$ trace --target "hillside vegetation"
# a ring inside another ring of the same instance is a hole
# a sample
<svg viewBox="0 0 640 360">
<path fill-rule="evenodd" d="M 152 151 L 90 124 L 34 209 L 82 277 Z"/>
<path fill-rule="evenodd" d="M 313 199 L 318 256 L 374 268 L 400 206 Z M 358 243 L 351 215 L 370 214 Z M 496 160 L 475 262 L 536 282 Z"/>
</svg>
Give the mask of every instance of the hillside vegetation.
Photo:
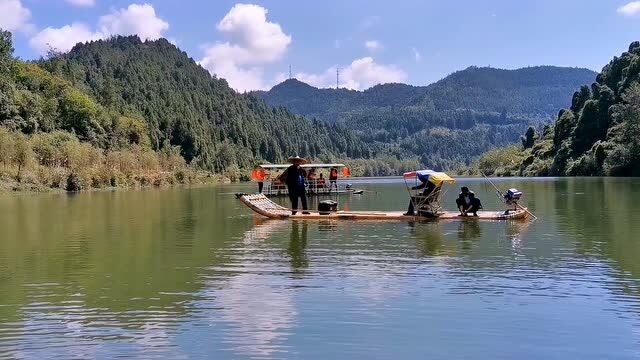
<svg viewBox="0 0 640 360">
<path fill-rule="evenodd" d="M 76 45 L 69 53 L 56 56 L 42 63 L 46 69 L 66 79 L 89 94 L 101 104 L 117 111 L 134 114 L 144 120 L 151 147 L 157 151 L 169 145 L 179 146 L 186 161 L 215 172 L 223 172 L 232 169 L 246 169 L 261 161 L 281 162 L 293 154 L 328 160 L 332 158 L 366 158 L 370 156 L 369 148 L 353 134 L 339 126 L 310 121 L 281 107 L 273 108 L 253 96 L 239 94 L 230 88 L 225 80 L 213 77 L 186 54 L 164 39 L 143 42 L 136 36 L 119 37 Z"/>
<path fill-rule="evenodd" d="M 14 59 L 10 32 L 0 31 L 0 188 L 11 190 L 40 190 L 50 188 L 76 190 L 114 186 L 161 185 L 165 184 L 186 183 L 205 180 L 202 174 L 186 164 L 177 147 L 166 147 L 157 152 L 150 148 L 146 124 L 139 116 L 118 111 L 102 106 L 90 96 L 61 77 L 54 75 L 35 64 Z"/>
<path fill-rule="evenodd" d="M 558 108 L 569 105 L 574 88 L 593 82 L 596 73 L 585 69 L 544 66 L 512 70 L 472 67 L 455 73 L 429 86 L 413 86 L 402 84 L 390 84 L 378 85 L 364 91 L 341 89 L 319 89 L 292 78 L 277 85 L 267 92 L 255 92 L 255 96 L 265 99 L 270 105 L 287 107 L 291 111 L 329 123 L 336 123 L 354 131 L 365 142 L 381 153 L 400 158 L 416 158 L 426 166 L 438 169 L 449 169 L 463 166 L 490 148 L 515 142 L 529 126 L 541 129 L 544 123 L 550 123 Z"/>
<path fill-rule="evenodd" d="M 591 86 L 583 86 L 574 93 L 570 108 L 560 110 L 554 125 L 545 127 L 540 135 L 530 128 L 522 138 L 522 146 L 516 151 L 512 148 L 495 150 L 482 156 L 479 163 L 479 168 L 487 173 L 502 175 L 517 174 L 534 176 L 558 175 L 585 176 L 600 175 L 623 176 L 640 176 L 640 42 L 634 42 L 629 46 L 629 50 L 606 65 Z"/>
</svg>

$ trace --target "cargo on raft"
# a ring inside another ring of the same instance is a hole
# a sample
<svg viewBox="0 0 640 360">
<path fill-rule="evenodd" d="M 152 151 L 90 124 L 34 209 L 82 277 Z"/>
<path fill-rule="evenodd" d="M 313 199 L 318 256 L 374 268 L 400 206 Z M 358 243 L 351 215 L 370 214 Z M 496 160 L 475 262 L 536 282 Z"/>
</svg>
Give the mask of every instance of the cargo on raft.
<svg viewBox="0 0 640 360">
<path fill-rule="evenodd" d="M 492 211 L 483 210 L 477 211 L 477 216 L 461 216 L 461 212 L 443 210 L 440 204 L 440 199 L 445 192 L 443 189 L 445 184 L 452 184 L 456 181 L 445 173 L 428 170 L 420 170 L 402 174 L 413 205 L 416 210 L 413 215 L 403 213 L 403 211 L 347 211 L 339 210 L 336 203 L 329 200 L 320 202 L 318 211 L 310 210 L 303 212 L 299 209 L 295 215 L 291 210 L 274 202 L 263 194 L 237 194 L 239 200 L 257 214 L 272 219 L 311 220 L 347 220 L 394 221 L 439 220 L 467 219 L 472 220 L 524 220 L 528 218 L 530 213 L 528 209 L 517 203 L 522 194 L 515 189 L 510 189 L 505 196 L 500 195 L 501 199 L 510 207 L 504 210 Z M 410 186 L 411 179 L 415 182 L 416 186 Z M 425 186 L 418 186 L 418 182 L 425 184 Z"/>
</svg>

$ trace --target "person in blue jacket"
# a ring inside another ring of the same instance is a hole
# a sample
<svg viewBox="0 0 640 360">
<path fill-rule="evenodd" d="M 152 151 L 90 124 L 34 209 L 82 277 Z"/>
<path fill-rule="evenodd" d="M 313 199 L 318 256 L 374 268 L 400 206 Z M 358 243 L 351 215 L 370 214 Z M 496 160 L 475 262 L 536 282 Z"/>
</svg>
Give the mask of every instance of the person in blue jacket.
<svg viewBox="0 0 640 360">
<path fill-rule="evenodd" d="M 299 166 L 306 161 L 298 156 L 289 158 L 289 161 L 293 163 L 285 171 L 281 176 L 286 184 L 288 189 L 289 198 L 291 202 L 292 215 L 296 215 L 300 198 L 302 204 L 303 214 L 309 214 L 307 205 L 307 201 L 305 187 L 305 171 Z"/>
</svg>

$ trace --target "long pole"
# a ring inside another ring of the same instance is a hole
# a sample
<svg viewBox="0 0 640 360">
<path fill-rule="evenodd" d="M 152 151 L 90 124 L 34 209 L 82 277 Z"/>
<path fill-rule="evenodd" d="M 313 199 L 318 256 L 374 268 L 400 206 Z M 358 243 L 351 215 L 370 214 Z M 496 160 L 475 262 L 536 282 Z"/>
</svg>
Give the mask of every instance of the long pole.
<svg viewBox="0 0 640 360">
<path fill-rule="evenodd" d="M 536 216 L 526 208 L 521 205 L 517 203 L 516 202 L 516 206 L 527 213 L 532 216 L 534 220 L 537 220 L 539 218 Z M 502 193 L 497 187 L 485 174 L 481 172 L 482 176 L 491 184 L 500 196 L 502 196 Z"/>
</svg>

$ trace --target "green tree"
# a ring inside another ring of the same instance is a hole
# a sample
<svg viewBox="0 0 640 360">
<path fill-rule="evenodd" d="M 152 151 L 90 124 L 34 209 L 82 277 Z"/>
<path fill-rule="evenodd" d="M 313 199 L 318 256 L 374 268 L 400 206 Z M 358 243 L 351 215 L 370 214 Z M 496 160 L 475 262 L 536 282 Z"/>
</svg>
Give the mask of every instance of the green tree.
<svg viewBox="0 0 640 360">
<path fill-rule="evenodd" d="M 0 161 L 3 166 L 3 170 L 6 170 L 6 165 L 11 164 L 15 148 L 14 141 L 12 134 L 6 129 L 0 126 Z"/>
<path fill-rule="evenodd" d="M 14 146 L 14 153 L 13 160 L 14 164 L 18 167 L 17 174 L 17 180 L 20 181 L 22 180 L 22 171 L 30 165 L 33 159 L 33 152 L 28 138 L 23 134 L 19 134 L 15 137 Z"/>
<path fill-rule="evenodd" d="M 600 137 L 599 130 L 599 116 L 600 114 L 597 100 L 588 100 L 584 105 L 580 113 L 580 115 L 573 133 L 572 149 L 575 154 L 581 154 L 588 150 Z"/>
<path fill-rule="evenodd" d="M 522 144 L 524 149 L 528 149 L 533 147 L 536 137 L 535 129 L 533 127 L 529 127 L 525 135 L 521 139 Z"/>
<path fill-rule="evenodd" d="M 618 139 L 615 143 L 619 146 L 614 146 L 605 160 L 605 167 L 611 175 L 640 176 L 640 83 L 634 83 L 622 96 L 623 103 L 615 114 L 617 126 L 621 131 L 611 131 Z"/>
<path fill-rule="evenodd" d="M 591 93 L 589 87 L 586 85 L 582 85 L 584 86 L 581 86 L 580 90 L 574 93 L 572 100 L 570 109 L 574 112 L 580 111 L 584 105 L 586 101 L 590 99 L 591 97 Z"/>
<path fill-rule="evenodd" d="M 0 27 L 0 74 L 5 74 L 8 72 L 10 63 L 12 59 L 13 50 L 14 52 L 12 41 L 12 34 L 8 31 L 2 30 Z"/>
</svg>

